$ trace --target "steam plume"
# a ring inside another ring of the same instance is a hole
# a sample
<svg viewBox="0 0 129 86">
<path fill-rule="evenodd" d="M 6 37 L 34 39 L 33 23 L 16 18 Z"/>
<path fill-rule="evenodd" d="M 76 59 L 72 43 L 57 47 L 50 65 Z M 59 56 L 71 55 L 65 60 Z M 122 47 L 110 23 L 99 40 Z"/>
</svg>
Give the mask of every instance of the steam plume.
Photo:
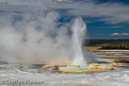
<svg viewBox="0 0 129 86">
<path fill-rule="evenodd" d="M 68 63 L 69 61 L 74 59 L 74 51 L 72 47 L 71 47 L 73 42 L 72 41 L 71 35 L 68 34 L 68 30 L 72 30 L 68 28 L 72 27 L 72 23 L 62 25 L 59 27 L 58 25 L 60 16 L 56 11 L 52 11 L 48 12 L 47 10 L 47 6 L 44 6 L 43 2 L 40 0 L 38 0 L 38 2 L 27 7 L 31 10 L 20 13 L 14 13 L 10 12 L 10 13 L 3 15 L 5 16 L 0 16 L 0 20 L 2 20 L 1 24 L 0 25 L 0 60 L 2 60 L 13 63 L 40 63 L 38 62 L 55 64 L 64 63 Z M 82 21 L 80 17 L 79 19 Z"/>
</svg>

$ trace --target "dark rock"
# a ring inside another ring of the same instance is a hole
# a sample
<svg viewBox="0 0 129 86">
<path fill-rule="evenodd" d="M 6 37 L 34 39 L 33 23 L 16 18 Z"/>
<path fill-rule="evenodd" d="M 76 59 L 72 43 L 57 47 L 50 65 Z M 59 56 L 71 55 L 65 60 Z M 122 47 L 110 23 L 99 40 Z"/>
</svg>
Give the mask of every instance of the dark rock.
<svg viewBox="0 0 129 86">
<path fill-rule="evenodd" d="M 118 63 L 129 63 L 129 60 L 119 60 Z"/>
<path fill-rule="evenodd" d="M 114 70 L 114 68 L 110 68 L 112 69 L 108 69 L 110 70 Z"/>
</svg>

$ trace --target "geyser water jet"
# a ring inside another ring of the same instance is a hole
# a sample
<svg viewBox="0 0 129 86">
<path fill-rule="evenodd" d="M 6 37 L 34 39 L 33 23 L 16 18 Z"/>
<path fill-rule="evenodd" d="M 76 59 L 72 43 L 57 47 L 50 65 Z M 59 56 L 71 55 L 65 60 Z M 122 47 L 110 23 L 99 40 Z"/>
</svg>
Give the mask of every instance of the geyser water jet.
<svg viewBox="0 0 129 86">
<path fill-rule="evenodd" d="M 85 65 L 87 64 L 83 54 L 82 51 L 82 47 L 81 49 L 82 45 L 82 41 L 85 35 L 86 31 L 86 25 L 81 18 L 76 18 L 74 21 L 73 26 L 72 24 L 72 29 L 73 33 L 72 36 L 73 48 L 75 55 L 75 59 L 73 63 L 73 65 L 87 66 Z"/>
</svg>

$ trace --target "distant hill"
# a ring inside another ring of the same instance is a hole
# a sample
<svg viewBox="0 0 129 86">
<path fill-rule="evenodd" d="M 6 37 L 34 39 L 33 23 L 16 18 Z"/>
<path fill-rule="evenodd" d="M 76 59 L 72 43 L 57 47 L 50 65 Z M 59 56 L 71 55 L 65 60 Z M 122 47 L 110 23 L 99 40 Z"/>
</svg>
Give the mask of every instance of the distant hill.
<svg viewBox="0 0 129 86">
<path fill-rule="evenodd" d="M 92 46 L 106 43 L 116 43 L 129 44 L 129 39 L 88 39 L 90 40 L 85 40 L 83 45 L 86 46 Z"/>
<path fill-rule="evenodd" d="M 85 46 L 90 46 L 97 47 L 101 47 L 101 49 L 129 49 L 129 39 L 100 39 L 102 40 L 98 39 L 93 39 L 95 40 L 91 39 L 93 40 L 85 40 L 84 45 Z"/>
</svg>

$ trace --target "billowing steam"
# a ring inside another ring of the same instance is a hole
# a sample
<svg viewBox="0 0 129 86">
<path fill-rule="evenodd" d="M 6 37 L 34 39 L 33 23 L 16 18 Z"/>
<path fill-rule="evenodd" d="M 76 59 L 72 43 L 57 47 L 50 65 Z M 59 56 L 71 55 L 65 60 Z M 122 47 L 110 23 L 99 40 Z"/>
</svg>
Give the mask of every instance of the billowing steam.
<svg viewBox="0 0 129 86">
<path fill-rule="evenodd" d="M 40 63 L 38 62 L 55 64 L 61 63 L 65 63 L 69 61 L 74 59 L 75 53 L 72 47 L 73 42 L 72 41 L 72 36 L 67 32 L 73 29 L 70 29 L 73 23 L 66 24 L 59 26 L 59 20 L 60 16 L 57 12 L 53 11 L 48 12 L 48 11 L 45 10 L 46 8 L 42 10 L 41 7 L 38 8 L 34 6 L 40 6 L 39 3 L 37 5 L 33 5 L 29 7 L 31 8 L 29 9 L 36 8 L 29 12 L 17 13 L 11 13 L 7 14 L 3 17 L 4 16 L 0 17 L 0 18 L 2 22 L 0 25 L 0 60 L 2 60 L 13 63 Z M 78 19 L 82 21 L 82 19 L 80 18 Z M 71 21 L 76 21 L 76 19 L 75 19 Z"/>
</svg>

